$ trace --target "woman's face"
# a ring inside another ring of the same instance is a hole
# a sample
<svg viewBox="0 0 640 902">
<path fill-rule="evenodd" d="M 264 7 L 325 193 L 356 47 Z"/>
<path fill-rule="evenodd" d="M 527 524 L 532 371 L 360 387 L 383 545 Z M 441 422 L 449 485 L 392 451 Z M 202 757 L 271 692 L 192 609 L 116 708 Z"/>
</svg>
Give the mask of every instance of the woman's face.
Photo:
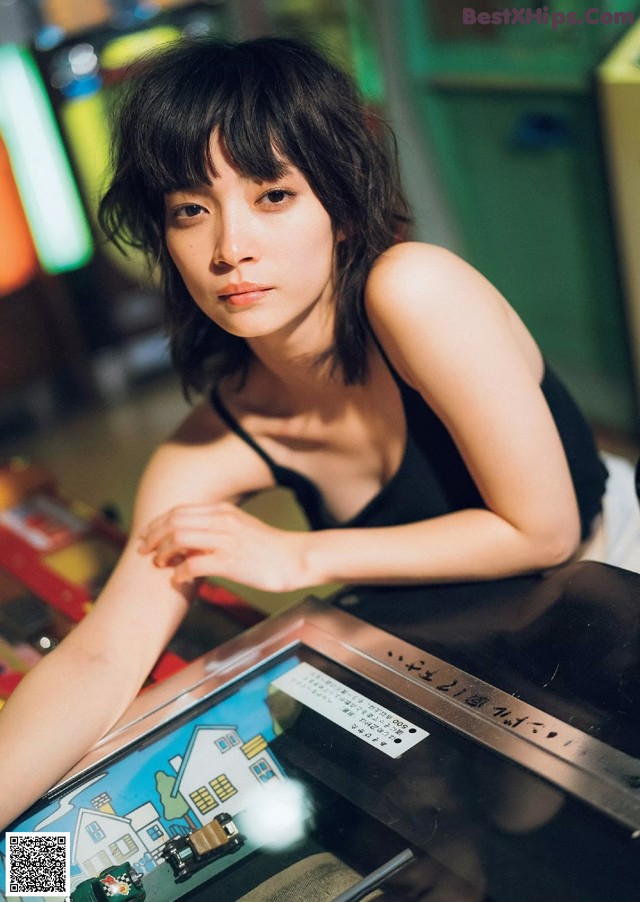
<svg viewBox="0 0 640 902">
<path fill-rule="evenodd" d="M 329 327 L 332 321 L 335 235 L 330 217 L 299 170 L 289 165 L 283 176 L 274 182 L 263 182 L 244 176 L 234 167 L 224 145 L 214 132 L 212 139 L 212 157 L 217 176 L 208 184 L 171 193 L 165 197 L 165 234 L 168 251 L 194 301 L 211 320 L 230 333 L 249 339 L 294 330 L 304 323 Z"/>
</svg>

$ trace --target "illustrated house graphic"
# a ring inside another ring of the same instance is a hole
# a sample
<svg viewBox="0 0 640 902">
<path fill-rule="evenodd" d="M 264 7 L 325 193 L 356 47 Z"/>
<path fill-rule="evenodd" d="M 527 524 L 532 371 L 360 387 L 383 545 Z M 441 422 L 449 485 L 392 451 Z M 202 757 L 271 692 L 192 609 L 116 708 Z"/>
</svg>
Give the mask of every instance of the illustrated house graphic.
<svg viewBox="0 0 640 902">
<path fill-rule="evenodd" d="M 278 765 L 269 753 L 266 739 L 260 733 L 244 743 L 239 735 L 236 726 L 222 725 L 200 725 L 194 729 L 184 755 L 172 758 L 170 762 L 177 774 L 171 795 L 181 794 L 200 823 L 205 824 L 223 810 L 233 815 L 243 809 L 248 791 L 253 794 L 259 785 L 264 785 L 282 775 Z"/>
<path fill-rule="evenodd" d="M 157 860 L 160 856 L 159 851 L 170 836 L 159 819 L 159 813 L 150 801 L 129 812 L 127 816 L 138 838 L 150 854 Z"/>
<path fill-rule="evenodd" d="M 140 806 L 124 817 L 98 810 L 85 808 L 80 809 L 74 833 L 74 844 L 71 857 L 88 877 L 94 876 L 107 867 L 127 861 L 134 862 L 143 857 L 146 851 L 158 858 L 160 849 L 169 837 L 153 804 L 149 802 Z"/>
<path fill-rule="evenodd" d="M 79 811 L 74 836 L 74 845 L 72 851 L 72 858 L 87 876 L 94 876 L 107 867 L 127 861 L 133 861 L 144 855 L 145 850 L 127 818 L 82 807 Z"/>
</svg>

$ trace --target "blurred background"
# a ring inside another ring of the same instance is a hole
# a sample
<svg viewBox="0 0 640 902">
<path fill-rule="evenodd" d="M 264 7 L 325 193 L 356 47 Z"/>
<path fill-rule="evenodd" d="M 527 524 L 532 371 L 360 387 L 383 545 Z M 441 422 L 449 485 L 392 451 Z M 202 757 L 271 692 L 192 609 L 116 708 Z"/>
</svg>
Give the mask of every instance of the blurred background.
<svg viewBox="0 0 640 902">
<path fill-rule="evenodd" d="M 512 3 L 489 0 L 207 0 L 0 0 L 0 462 L 18 456 L 39 460 L 50 469 L 63 491 L 92 505 L 115 507 L 126 530 L 138 476 L 150 452 L 188 409 L 168 364 L 160 299 L 141 258 L 125 258 L 103 244 L 95 225 L 95 211 L 109 165 L 110 105 L 136 56 L 149 48 L 201 33 L 242 39 L 268 33 L 306 35 L 320 41 L 356 79 L 369 105 L 391 123 L 397 134 L 405 188 L 415 211 L 413 237 L 448 247 L 465 257 L 498 286 L 527 322 L 552 365 L 568 383 L 605 447 L 636 456 L 639 421 L 640 321 L 640 1 L 550 0 L 543 6 L 518 0 L 526 16 L 523 22 L 506 22 Z M 280 495 L 259 502 L 272 518 L 285 516 Z M 465 23 L 463 8 L 473 8 L 475 21 Z"/>
</svg>

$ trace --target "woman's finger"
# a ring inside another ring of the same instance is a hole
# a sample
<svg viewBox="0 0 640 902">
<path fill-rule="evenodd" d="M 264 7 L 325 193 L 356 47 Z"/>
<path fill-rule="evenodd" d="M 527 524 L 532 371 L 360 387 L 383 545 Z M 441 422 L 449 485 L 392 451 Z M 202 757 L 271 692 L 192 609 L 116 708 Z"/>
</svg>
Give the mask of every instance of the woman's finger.
<svg viewBox="0 0 640 902">
<path fill-rule="evenodd" d="M 216 505 L 185 505 L 174 508 L 165 514 L 152 520 L 139 534 L 139 549 L 140 553 L 146 553 L 156 547 L 168 536 L 175 535 L 182 531 L 190 529 L 214 529 L 216 525 L 227 521 L 230 513 L 234 515 L 240 513 L 236 508 L 226 503 Z"/>
<path fill-rule="evenodd" d="M 153 559 L 156 566 L 173 565 L 173 559 L 178 555 L 185 557 L 192 553 L 204 553 L 218 548 L 224 541 L 221 535 L 212 530 L 196 529 L 181 529 L 165 537 L 152 549 L 154 553 Z"/>
<path fill-rule="evenodd" d="M 197 553 L 190 555 L 181 563 L 174 567 L 173 574 L 171 580 L 175 587 L 179 587 L 183 584 L 192 582 L 198 578 L 211 576 L 226 577 L 220 566 L 220 557 L 214 553 Z"/>
</svg>

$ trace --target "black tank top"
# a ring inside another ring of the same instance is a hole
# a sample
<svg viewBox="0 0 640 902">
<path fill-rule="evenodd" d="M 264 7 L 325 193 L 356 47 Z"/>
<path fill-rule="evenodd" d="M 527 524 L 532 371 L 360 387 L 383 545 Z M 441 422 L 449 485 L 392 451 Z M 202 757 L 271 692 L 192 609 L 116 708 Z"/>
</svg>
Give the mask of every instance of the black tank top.
<svg viewBox="0 0 640 902">
<path fill-rule="evenodd" d="M 291 489 L 306 515 L 311 529 L 391 526 L 427 519 L 468 508 L 487 508 L 450 435 L 440 420 L 418 392 L 408 386 L 392 369 L 392 373 L 400 389 L 407 425 L 407 441 L 401 464 L 394 475 L 360 512 L 346 521 L 337 521 L 327 509 L 320 491 L 312 481 L 297 471 L 278 465 L 240 425 L 222 403 L 216 390 L 211 395 L 212 404 L 229 428 L 258 453 L 267 464 L 277 485 Z M 607 470 L 598 455 L 590 429 L 564 386 L 550 369 L 546 367 L 541 386 L 559 432 L 567 457 L 579 506 L 582 538 L 587 538 L 594 517 L 600 512 L 607 475 Z"/>
</svg>

